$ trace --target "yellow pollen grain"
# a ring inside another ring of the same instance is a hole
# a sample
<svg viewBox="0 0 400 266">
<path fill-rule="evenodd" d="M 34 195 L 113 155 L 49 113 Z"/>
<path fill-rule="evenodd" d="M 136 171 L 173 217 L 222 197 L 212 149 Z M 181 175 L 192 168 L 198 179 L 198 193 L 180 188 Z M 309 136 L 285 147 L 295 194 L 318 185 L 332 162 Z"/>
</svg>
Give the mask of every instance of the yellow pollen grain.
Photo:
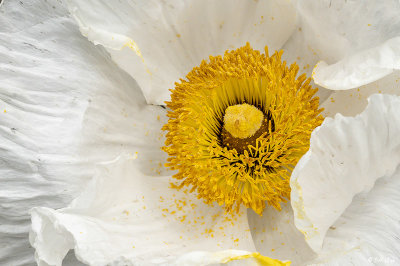
<svg viewBox="0 0 400 266">
<path fill-rule="evenodd" d="M 136 53 L 142 60 L 143 62 L 144 60 L 142 54 L 138 46 L 133 40 L 130 40 L 126 43 L 125 43 L 123 47 L 128 47 Z"/>
<path fill-rule="evenodd" d="M 184 222 L 185 221 L 187 216 L 185 215 L 181 217 L 183 218 L 180 219 L 180 222 Z"/>
</svg>

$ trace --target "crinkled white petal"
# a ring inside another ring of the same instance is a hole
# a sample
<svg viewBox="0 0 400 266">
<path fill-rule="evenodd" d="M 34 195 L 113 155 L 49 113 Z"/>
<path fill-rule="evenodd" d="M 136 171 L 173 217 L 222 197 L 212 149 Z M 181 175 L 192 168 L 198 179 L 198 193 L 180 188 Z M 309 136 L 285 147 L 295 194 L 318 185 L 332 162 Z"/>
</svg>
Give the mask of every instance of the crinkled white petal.
<svg viewBox="0 0 400 266">
<path fill-rule="evenodd" d="M 248 209 L 249 224 L 256 249 L 262 254 L 267 254 L 274 258 L 282 260 L 290 260 L 295 265 L 301 265 L 305 262 L 309 261 L 317 255 L 311 250 L 300 231 L 295 227 L 294 220 L 293 211 L 290 203 L 281 204 L 282 210 L 278 211 L 274 208 L 269 206 L 265 209 L 262 217 Z"/>
<path fill-rule="evenodd" d="M 377 180 L 372 190 L 355 196 L 351 204 L 334 224 L 330 228 L 326 234 L 323 247 L 316 259 L 306 264 L 323 264 L 339 266 L 352 264 L 357 265 L 400 265 L 400 212 L 398 212 L 400 204 L 400 168 L 398 168 L 394 174 Z"/>
<path fill-rule="evenodd" d="M 79 35 L 75 25 L 57 1 L 32 1 L 28 2 L 6 1 L 0 10 L 0 63 L 1 97 L 0 104 L 2 119 L 0 119 L 2 158 L 0 198 L 0 227 L 1 239 L 0 262 L 9 265 L 32 264 L 32 250 L 27 242 L 27 233 L 29 226 L 27 211 L 31 206 L 64 207 L 71 199 L 71 195 L 76 195 L 93 173 L 94 163 L 113 157 L 123 152 L 135 158 L 136 152 L 141 163 L 131 172 L 138 171 L 144 176 L 158 179 L 155 174 L 163 173 L 163 168 L 158 165 L 166 159 L 159 149 L 162 138 L 160 127 L 163 122 L 164 109 L 144 105 L 144 101 L 132 79 L 117 70 L 101 49 L 95 48 Z M 109 50 L 121 66 L 126 62 L 128 68 L 137 62 L 141 67 L 133 72 L 150 76 L 150 81 L 155 83 L 172 73 L 181 78 L 193 66 L 185 63 L 188 57 L 194 65 L 214 52 L 201 53 L 203 47 L 219 49 L 218 42 L 238 46 L 249 40 L 243 33 L 229 38 L 221 38 L 241 26 L 245 27 L 234 11 L 244 6 L 232 4 L 230 11 L 237 16 L 227 15 L 225 23 L 217 24 L 223 35 L 213 34 L 213 45 L 203 41 L 208 38 L 207 27 L 200 27 L 203 36 L 185 39 L 185 34 L 192 34 L 194 26 L 178 28 L 180 32 L 159 30 L 155 37 L 175 36 L 173 50 L 181 50 L 183 39 L 186 46 L 193 45 L 195 52 L 178 56 L 161 47 L 154 58 L 167 51 L 163 61 L 169 72 L 158 74 L 159 68 L 148 74 L 147 62 L 134 51 L 139 46 L 123 35 L 115 35 L 117 42 L 109 39 L 105 47 L 123 43 L 128 46 L 120 51 Z M 357 237 L 365 236 L 370 225 L 379 233 L 368 236 L 368 245 L 359 246 L 370 252 L 372 259 L 363 256 L 345 257 L 349 252 L 332 254 L 345 254 L 337 259 L 343 264 L 348 258 L 369 262 L 384 262 L 393 258 L 397 248 L 395 240 L 398 234 L 386 232 L 397 232 L 398 217 L 391 210 L 396 209 L 395 188 L 389 188 L 373 198 L 378 202 L 393 201 L 393 205 L 371 205 L 358 216 L 360 210 L 366 203 L 362 201 L 339 218 L 352 226 L 328 231 L 321 254 L 327 254 L 331 251 L 324 246 L 337 248 L 339 237 L 351 243 L 351 232 L 357 232 Z M 56 260 L 65 255 L 74 236 L 60 223 L 54 222 L 57 218 L 80 219 L 82 209 L 75 205 L 77 214 L 43 208 L 35 210 L 33 228 L 32 241 L 41 246 L 40 234 L 45 232 L 56 242 L 47 242 L 46 247 L 53 246 L 37 259 L 44 264 L 42 256 Z M 292 12 L 285 2 L 267 2 L 279 5 L 269 10 L 274 13 L 273 17 L 263 16 L 264 22 L 255 24 L 253 32 L 246 27 L 245 31 L 256 38 L 259 28 L 274 36 L 275 32 L 270 23 L 278 23 L 277 31 L 289 32 L 292 27 Z M 178 259 L 212 261 L 215 257 L 249 254 L 244 251 L 230 251 L 218 252 L 214 250 L 190 253 Z M 82 224 L 95 230 L 105 224 L 106 229 L 114 230 L 114 225 L 95 216 Z M 288 35 L 282 34 L 273 45 L 261 38 L 259 50 L 267 43 L 273 49 L 278 48 Z M 177 22 L 182 22 L 182 17 L 193 18 L 196 7 L 178 17 Z M 255 22 L 264 9 L 258 8 L 248 8 L 256 13 L 252 18 Z M 100 31 L 92 33 L 106 39 L 109 33 Z M 122 263 L 129 263 L 131 256 L 116 258 Z M 145 42 L 145 47 L 160 43 L 159 39 Z M 99 206 L 94 215 L 108 215 Z M 366 41 L 365 43 L 377 45 L 383 40 L 374 37 L 378 42 Z M 212 10 L 222 10 L 209 6 L 210 10 L 202 12 L 208 16 Z M 109 238 L 126 239 L 125 235 L 113 235 Z M 234 239 L 231 248 L 237 249 L 236 243 L 244 244 Z M 158 91 L 153 91 L 148 97 L 158 96 Z M 160 21 L 173 21 L 173 17 L 167 17 Z M 283 26 L 288 16 L 290 20 L 287 27 Z M 384 211 L 371 214 L 379 207 Z M 389 219 L 388 223 L 383 223 L 382 216 Z M 327 257 L 321 257 L 319 261 L 327 261 Z M 118 213 L 121 219 L 127 213 Z M 86 260 L 78 253 L 79 260 Z M 333 236 L 331 231 L 341 233 Z M 199 18 L 193 23 L 202 23 Z M 99 244 L 107 246 L 107 241 Z M 96 178 L 90 186 L 94 186 Z"/>
<path fill-rule="evenodd" d="M 96 163 L 113 158 L 122 152 L 131 153 L 139 152 L 142 157 L 147 156 L 153 161 L 142 165 L 152 173 L 159 171 L 159 163 L 164 162 L 166 155 L 160 150 L 163 140 L 160 129 L 165 120 L 165 110 L 159 107 L 146 105 L 144 97 L 134 80 L 116 66 L 104 49 L 95 46 L 82 36 L 74 20 L 70 18 L 68 10 L 57 0 L 6 1 L 0 9 L 0 184 L 0 265 L 34 265 L 34 249 L 29 245 L 28 235 L 31 223 L 29 209 L 36 206 L 59 208 L 67 206 L 80 192 L 93 175 Z"/>
<path fill-rule="evenodd" d="M 81 159 L 77 151 L 81 138 L 81 126 L 84 112 L 88 105 L 88 100 L 97 87 L 110 88 L 103 73 L 110 73 L 115 67 L 103 50 L 94 48 L 92 44 L 82 37 L 73 19 L 67 17 L 69 12 L 57 1 L 3 1 L 0 12 L 0 179 L 0 265 L 32 265 L 34 261 L 34 251 L 29 244 L 28 237 L 30 222 L 29 209 L 38 205 L 58 208 L 68 204 L 89 178 L 93 169 L 89 163 Z M 117 79 L 132 79 L 117 71 L 113 76 Z"/>
<path fill-rule="evenodd" d="M 297 56 L 304 58 L 308 62 L 305 67 L 310 70 L 317 60 L 321 61 L 315 68 L 313 72 L 313 80 L 319 85 L 332 90 L 344 90 L 358 87 L 379 79 L 400 68 L 400 19 L 398 15 L 400 11 L 400 3 L 396 0 L 375 1 L 371 0 L 361 1 L 336 1 L 326 0 L 320 1 L 307 0 L 298 2 L 297 7 L 299 18 L 299 24 L 287 47 L 297 52 Z"/>
<path fill-rule="evenodd" d="M 364 85 L 377 80 L 390 74 L 395 70 L 400 70 L 400 36 L 387 41 L 376 47 L 368 49 L 347 57 L 334 64 L 330 65 L 323 61 L 317 64 L 313 72 L 313 78 L 316 84 L 334 90 L 345 90 L 355 88 L 359 86 Z M 398 11 L 400 12 L 400 7 Z"/>
<path fill-rule="evenodd" d="M 118 65 L 136 79 L 149 103 L 162 104 L 169 99 L 169 91 L 180 78 L 184 78 L 189 71 L 211 55 L 222 55 L 225 50 L 241 47 L 248 42 L 255 48 L 263 51 L 265 45 L 269 46 L 272 51 L 281 48 L 294 29 L 296 16 L 294 9 L 289 1 L 272 0 L 254 1 L 238 0 L 206 1 L 202 0 L 166 1 L 105 1 L 91 0 L 85 1 L 67 0 L 71 13 L 77 20 L 83 35 L 96 44 L 101 44 L 106 47 Z"/>
<path fill-rule="evenodd" d="M 32 226 L 31 243 L 36 248 L 39 265 L 61 265 L 63 259 L 68 250 L 73 248 L 78 259 L 90 265 L 146 265 L 172 263 L 187 252 L 202 251 L 214 252 L 232 249 L 254 252 L 254 247 L 247 220 L 245 208 L 238 215 L 233 217 L 224 215 L 224 211 L 221 207 L 207 205 L 186 190 L 178 191 L 170 187 L 171 177 L 165 176 L 149 176 L 139 170 L 144 158 L 129 155 L 99 166 L 98 173 L 85 190 L 68 208 L 57 210 L 46 208 L 36 208 L 32 210 Z M 185 265 L 186 261 L 181 258 L 180 265 Z M 186 256 L 187 261 L 191 261 L 191 256 Z M 200 259 L 196 265 L 202 265 Z M 233 255 L 229 253 L 224 257 Z"/>
<path fill-rule="evenodd" d="M 294 169 L 291 179 L 291 203 L 294 211 L 295 223 L 297 227 L 305 236 L 306 241 L 314 251 L 320 252 L 325 235 L 329 228 L 341 215 L 350 204 L 354 196 L 359 193 L 368 191 L 373 187 L 376 180 L 381 177 L 392 174 L 400 162 L 400 97 L 394 96 L 377 94 L 370 97 L 369 104 L 363 113 L 355 117 L 347 117 L 337 114 L 334 119 L 326 118 L 322 125 L 312 132 L 309 151 L 301 159 Z"/>
</svg>

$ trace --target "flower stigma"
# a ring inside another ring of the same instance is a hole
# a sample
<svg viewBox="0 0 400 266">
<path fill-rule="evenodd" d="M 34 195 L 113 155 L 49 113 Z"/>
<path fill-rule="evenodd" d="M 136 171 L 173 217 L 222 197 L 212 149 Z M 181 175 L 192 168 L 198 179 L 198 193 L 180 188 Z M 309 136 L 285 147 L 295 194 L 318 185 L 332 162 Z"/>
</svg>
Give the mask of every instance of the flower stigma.
<svg viewBox="0 0 400 266">
<path fill-rule="evenodd" d="M 239 105 L 230 106 L 225 110 L 224 121 L 224 129 L 234 137 L 237 138 L 244 139 L 253 136 L 260 128 L 264 117 L 263 113 L 254 106 L 247 104 L 237 104 Z"/>
<path fill-rule="evenodd" d="M 296 63 L 289 66 L 281 58 L 283 51 L 278 51 L 269 57 L 267 46 L 264 54 L 252 49 L 248 43 L 244 47 L 231 51 L 226 51 L 224 56 L 210 56 L 208 63 L 203 60 L 199 66 L 192 69 L 185 78 L 175 84 L 175 89 L 171 90 L 171 100 L 167 103 L 169 120 L 162 129 L 167 131 L 165 145 L 163 149 L 169 156 L 166 166 L 178 172 L 173 176 L 182 182 L 178 187 L 188 186 L 209 204 L 216 202 L 230 212 L 239 211 L 241 204 L 261 215 L 267 203 L 277 209 L 281 209 L 280 203 L 290 199 L 290 188 L 289 181 L 291 172 L 303 154 L 308 150 L 311 133 L 323 120 L 319 106 L 319 98 L 315 96 L 317 89 L 310 86 L 311 79 L 304 74 L 297 76 L 299 68 Z"/>
<path fill-rule="evenodd" d="M 239 153 L 243 153 L 244 150 L 248 148 L 249 145 L 255 145 L 257 138 L 267 131 L 268 120 L 264 118 L 264 114 L 259 109 L 252 105 L 246 104 L 240 104 L 238 105 L 230 106 L 225 110 L 223 126 L 221 133 L 222 140 L 222 144 L 227 147 L 231 149 L 236 149 Z"/>
</svg>

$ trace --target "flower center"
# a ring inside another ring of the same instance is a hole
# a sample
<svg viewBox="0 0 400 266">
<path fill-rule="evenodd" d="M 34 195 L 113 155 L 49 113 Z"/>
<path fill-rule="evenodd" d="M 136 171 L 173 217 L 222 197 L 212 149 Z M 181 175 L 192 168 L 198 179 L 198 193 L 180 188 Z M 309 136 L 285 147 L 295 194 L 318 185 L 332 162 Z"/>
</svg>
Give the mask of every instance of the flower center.
<svg viewBox="0 0 400 266">
<path fill-rule="evenodd" d="M 221 134 L 223 145 L 231 149 L 235 149 L 241 154 L 246 148 L 247 150 L 249 145 L 255 146 L 257 138 L 267 131 L 268 127 L 268 120 L 264 116 L 263 112 L 256 107 L 245 103 L 246 104 L 241 104 L 230 106 L 226 108 L 224 117 L 223 126 Z"/>
<path fill-rule="evenodd" d="M 261 215 L 267 203 L 280 211 L 280 203 L 290 199 L 290 181 L 291 171 L 308 148 L 311 132 L 323 121 L 318 97 L 313 97 L 317 90 L 310 86 L 311 80 L 304 75 L 298 75 L 299 67 L 295 64 L 288 66 L 281 58 L 282 52 L 277 52 L 269 57 L 267 47 L 264 54 L 252 49 L 249 44 L 239 49 L 225 52 L 224 56 L 210 57 L 209 62 L 204 61 L 187 74 L 186 79 L 176 83 L 171 95 L 171 101 L 167 102 L 169 122 L 162 128 L 167 131 L 164 149 L 169 156 L 166 166 L 177 171 L 174 177 L 182 182 L 179 187 L 188 186 L 209 204 L 216 202 L 230 212 L 238 210 L 242 204 Z"/>
</svg>

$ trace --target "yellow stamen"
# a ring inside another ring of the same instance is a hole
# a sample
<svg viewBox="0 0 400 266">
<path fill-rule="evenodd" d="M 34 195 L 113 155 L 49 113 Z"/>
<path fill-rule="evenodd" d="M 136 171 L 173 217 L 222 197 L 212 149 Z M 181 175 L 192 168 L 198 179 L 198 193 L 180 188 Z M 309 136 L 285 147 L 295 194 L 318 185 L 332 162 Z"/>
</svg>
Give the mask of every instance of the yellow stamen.
<svg viewBox="0 0 400 266">
<path fill-rule="evenodd" d="M 314 97 L 316 90 L 310 86 L 310 80 L 304 75 L 297 76 L 299 68 L 295 63 L 288 67 L 281 59 L 282 52 L 277 52 L 269 57 L 267 47 L 264 54 L 254 50 L 248 45 L 233 51 L 227 51 L 223 56 L 211 57 L 209 62 L 203 61 L 200 66 L 195 68 L 186 76 L 187 80 L 180 80 L 172 91 L 171 101 L 167 103 L 169 120 L 163 129 L 168 131 L 164 149 L 169 155 L 167 166 L 179 172 L 173 176 L 182 181 L 181 186 L 192 186 L 192 191 L 197 190 L 198 196 L 205 199 L 208 203 L 216 202 L 224 206 L 227 211 L 238 210 L 242 204 L 261 215 L 266 202 L 280 211 L 280 203 L 290 198 L 290 189 L 289 182 L 291 171 L 303 154 L 308 150 L 310 135 L 313 129 L 321 124 L 322 120 L 318 97 Z"/>
</svg>

